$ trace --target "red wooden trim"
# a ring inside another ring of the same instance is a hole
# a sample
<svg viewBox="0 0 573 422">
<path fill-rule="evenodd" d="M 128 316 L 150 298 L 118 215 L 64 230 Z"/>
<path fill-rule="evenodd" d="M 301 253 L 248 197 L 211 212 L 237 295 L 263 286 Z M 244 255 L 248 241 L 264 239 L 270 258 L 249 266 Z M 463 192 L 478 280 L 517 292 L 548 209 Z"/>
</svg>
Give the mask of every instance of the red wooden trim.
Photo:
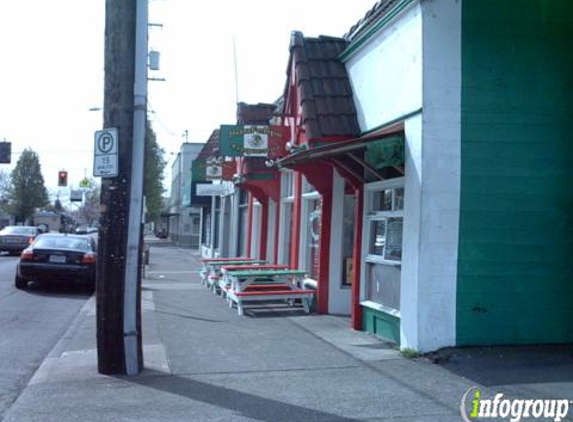
<svg viewBox="0 0 573 422">
<path fill-rule="evenodd" d="M 261 204 L 262 211 L 261 214 L 261 227 L 259 247 L 259 256 L 261 260 L 265 260 L 267 253 L 268 230 L 269 214 L 269 202 L 268 200 Z"/>
<path fill-rule="evenodd" d="M 332 173 L 330 179 L 331 184 L 330 189 L 324 189 L 322 193 L 322 209 L 319 246 L 319 261 L 317 299 L 317 310 L 319 314 L 324 314 L 328 313 L 329 283 L 330 255 L 331 222 L 332 204 Z"/>
<path fill-rule="evenodd" d="M 254 200 L 252 195 L 249 191 L 248 196 L 248 210 L 247 239 L 246 252 L 247 256 L 251 256 L 252 248 L 252 238 L 253 218 L 253 214 Z"/>
<path fill-rule="evenodd" d="M 364 189 L 357 189 L 357 198 L 355 210 L 354 247 L 353 252 L 353 281 L 351 293 L 352 294 L 351 321 L 352 329 L 361 330 L 363 321 L 362 314 L 362 309 L 360 305 L 360 289 L 361 267 L 361 254 L 363 221 Z"/>
<path fill-rule="evenodd" d="M 296 171 L 294 174 L 294 201 L 292 213 L 293 213 L 292 219 L 291 236 L 291 244 L 290 265 L 293 270 L 299 267 L 299 247 L 300 241 L 301 219 L 302 186 L 302 173 Z"/>
</svg>

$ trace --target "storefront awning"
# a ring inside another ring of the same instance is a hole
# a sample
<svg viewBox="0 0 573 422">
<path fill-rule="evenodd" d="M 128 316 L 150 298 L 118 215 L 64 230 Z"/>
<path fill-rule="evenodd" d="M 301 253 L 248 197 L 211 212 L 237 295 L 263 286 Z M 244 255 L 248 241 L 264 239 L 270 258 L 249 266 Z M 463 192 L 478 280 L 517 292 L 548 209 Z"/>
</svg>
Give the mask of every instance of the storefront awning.
<svg viewBox="0 0 573 422">
<path fill-rule="evenodd" d="M 404 161 L 404 126 L 402 122 L 385 129 L 364 137 L 324 145 L 296 152 L 276 162 L 277 168 L 295 168 L 302 165 L 307 165 L 318 161 L 329 162 L 359 182 L 364 183 L 364 172 L 368 172 L 377 179 L 384 181 L 385 177 L 381 174 L 380 169 L 386 167 L 392 167 L 400 173 L 404 173 L 403 165 Z"/>
</svg>

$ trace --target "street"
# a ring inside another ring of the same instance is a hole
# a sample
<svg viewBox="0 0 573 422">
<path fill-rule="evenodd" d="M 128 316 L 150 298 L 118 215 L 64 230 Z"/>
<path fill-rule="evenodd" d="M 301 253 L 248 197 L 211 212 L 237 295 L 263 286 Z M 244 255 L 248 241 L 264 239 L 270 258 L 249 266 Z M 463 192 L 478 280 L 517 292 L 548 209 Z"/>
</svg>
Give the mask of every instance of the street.
<svg viewBox="0 0 573 422">
<path fill-rule="evenodd" d="M 25 387 L 36 370 L 68 328 L 70 324 L 89 297 L 82 285 L 63 284 L 59 285 L 37 285 L 31 283 L 27 291 L 18 291 L 14 286 L 15 269 L 18 258 L 0 254 L 0 394 L 0 420 Z"/>
</svg>

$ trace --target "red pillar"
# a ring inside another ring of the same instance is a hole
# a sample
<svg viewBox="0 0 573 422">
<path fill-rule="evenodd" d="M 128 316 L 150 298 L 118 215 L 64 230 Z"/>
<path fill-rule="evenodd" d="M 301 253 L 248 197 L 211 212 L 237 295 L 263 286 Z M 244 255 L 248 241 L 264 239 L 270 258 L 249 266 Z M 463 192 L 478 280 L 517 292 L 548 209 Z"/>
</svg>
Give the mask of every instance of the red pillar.
<svg viewBox="0 0 573 422">
<path fill-rule="evenodd" d="M 247 234 L 246 256 L 251 258 L 252 254 L 252 239 L 253 217 L 253 213 L 254 201 L 253 197 L 249 191 L 248 196 L 248 210 L 247 208 L 248 214 L 247 231 L 246 236 Z"/>
<path fill-rule="evenodd" d="M 261 227 L 259 247 L 259 256 L 261 260 L 265 260 L 267 252 L 268 227 L 269 215 L 269 201 L 267 197 L 267 201 L 261 202 L 262 213 L 261 218 Z"/>
<path fill-rule="evenodd" d="M 274 250 L 273 263 L 278 263 L 278 251 L 279 239 L 280 217 L 280 204 L 281 206 L 280 199 L 279 200 L 276 204 L 275 221 L 275 237 L 274 235 L 275 241 Z"/>
<path fill-rule="evenodd" d="M 360 301 L 360 288 L 361 266 L 361 255 L 363 220 L 363 210 L 364 192 L 362 188 L 356 190 L 357 194 L 357 199 L 355 209 L 354 245 L 353 252 L 353 278 L 352 289 L 351 324 L 353 329 L 361 330 L 363 321 L 362 314 L 362 309 L 359 303 Z"/>
<path fill-rule="evenodd" d="M 330 188 L 322 192 L 322 208 L 320 232 L 319 247 L 319 259 L 317 301 L 317 310 L 319 314 L 326 314 L 328 311 L 329 274 L 330 260 L 330 241 L 331 229 L 332 199 L 332 185 Z"/>
</svg>

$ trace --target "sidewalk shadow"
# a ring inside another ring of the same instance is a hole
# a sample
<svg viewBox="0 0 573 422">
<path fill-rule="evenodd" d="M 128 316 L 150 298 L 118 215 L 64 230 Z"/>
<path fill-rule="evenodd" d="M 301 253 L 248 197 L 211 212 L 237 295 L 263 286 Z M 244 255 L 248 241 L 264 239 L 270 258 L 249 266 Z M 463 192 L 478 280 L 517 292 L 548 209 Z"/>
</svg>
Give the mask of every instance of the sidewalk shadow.
<svg viewBox="0 0 573 422">
<path fill-rule="evenodd" d="M 564 383 L 573 382 L 573 345 L 551 345 L 547 346 L 515 346 L 493 347 L 479 347 L 447 349 L 432 354 L 428 357 L 448 371 L 488 387 L 504 385 L 552 383 Z"/>
<path fill-rule="evenodd" d="M 359 422 L 359 419 L 349 418 L 325 412 L 291 404 L 224 387 L 214 385 L 189 378 L 168 374 L 154 370 L 146 369 L 141 377 L 117 377 L 123 380 L 145 387 L 151 388 L 210 405 L 236 412 L 245 417 L 261 421 L 284 422 L 302 421 L 309 422 Z"/>
</svg>

